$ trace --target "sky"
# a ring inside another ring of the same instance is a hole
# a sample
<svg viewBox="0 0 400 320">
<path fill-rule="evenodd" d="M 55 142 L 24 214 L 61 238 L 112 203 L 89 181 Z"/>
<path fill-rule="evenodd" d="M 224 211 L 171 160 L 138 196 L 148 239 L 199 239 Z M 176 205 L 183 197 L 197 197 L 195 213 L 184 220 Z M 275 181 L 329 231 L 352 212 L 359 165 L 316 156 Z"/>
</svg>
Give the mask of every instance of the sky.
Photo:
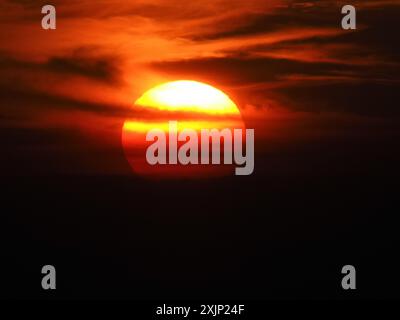
<svg viewBox="0 0 400 320">
<path fill-rule="evenodd" d="M 187 79 L 208 83 L 225 92 L 237 103 L 247 127 L 256 128 L 256 154 L 263 159 L 257 171 L 273 170 L 294 171 L 293 157 L 308 164 L 308 171 L 337 159 L 350 156 L 354 163 L 363 161 L 375 166 L 375 158 L 387 158 L 395 147 L 394 140 L 399 137 L 400 95 L 398 24 L 400 1 L 351 1 L 357 10 L 357 30 L 342 30 L 341 25 L 341 8 L 350 1 L 210 0 L 188 1 L 167 0 L 109 1 L 105 0 L 93 1 L 84 0 L 52 1 L 57 11 L 57 30 L 41 29 L 41 7 L 48 2 L 24 0 L 0 0 L 0 142 L 7 155 L 0 169 L 0 175 L 28 174 L 130 174 L 130 168 L 123 156 L 121 145 L 121 129 L 126 117 L 140 116 L 132 105 L 142 93 L 156 85 L 167 81 Z"/>
<path fill-rule="evenodd" d="M 0 187 L 2 220 L 0 230 L 3 275 L 0 297 L 87 298 L 188 299 L 221 298 L 225 299 L 333 298 L 381 298 L 398 296 L 399 264 L 393 252 L 398 252 L 398 208 L 400 117 L 399 0 L 294 1 L 266 0 L 45 0 L 0 0 Z M 122 129 L 126 119 L 146 117 L 134 103 L 144 92 L 162 83 L 177 80 L 193 80 L 207 83 L 224 92 L 237 104 L 246 127 L 255 129 L 254 172 L 248 176 L 211 177 L 202 171 L 200 180 L 147 180 L 133 172 L 123 150 Z M 40 270 L 47 262 L 57 267 L 57 291 L 52 293 L 42 291 Z M 349 264 L 357 267 L 357 291 L 343 291 L 340 285 L 342 266 Z M 42 30 L 41 6 L 53 4 L 57 11 L 57 30 Z M 349 3 L 357 8 L 357 30 L 343 30 L 341 8 Z"/>
</svg>

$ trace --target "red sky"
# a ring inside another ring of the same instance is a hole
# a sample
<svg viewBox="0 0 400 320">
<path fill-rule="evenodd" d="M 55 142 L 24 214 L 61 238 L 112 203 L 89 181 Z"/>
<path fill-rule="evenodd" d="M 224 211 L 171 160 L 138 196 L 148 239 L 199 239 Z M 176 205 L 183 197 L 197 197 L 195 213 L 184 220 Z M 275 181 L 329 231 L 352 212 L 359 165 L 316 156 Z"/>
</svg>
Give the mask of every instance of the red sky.
<svg viewBox="0 0 400 320">
<path fill-rule="evenodd" d="M 398 21 L 400 1 L 351 1 L 357 9 L 358 30 L 345 31 L 340 28 L 341 7 L 349 1 L 263 1 L 259 0 L 139 1 L 76 1 L 51 1 L 57 10 L 57 31 L 41 30 L 41 6 L 48 2 L 21 0 L 0 0 L 0 89 L 1 101 L 0 128 L 4 149 L 11 154 L 1 173 L 101 173 L 106 174 L 127 173 L 129 168 L 121 155 L 120 135 L 123 119 L 136 113 L 131 104 L 146 90 L 157 84 L 171 80 L 190 79 L 209 83 L 228 93 L 241 109 L 248 127 L 256 128 L 259 154 L 267 154 L 278 163 L 285 163 L 279 156 L 294 153 L 299 147 L 304 153 L 316 141 L 320 144 L 351 140 L 355 145 L 366 144 L 365 151 L 369 150 L 372 137 L 386 144 L 394 136 L 398 136 L 399 64 Z"/>
</svg>

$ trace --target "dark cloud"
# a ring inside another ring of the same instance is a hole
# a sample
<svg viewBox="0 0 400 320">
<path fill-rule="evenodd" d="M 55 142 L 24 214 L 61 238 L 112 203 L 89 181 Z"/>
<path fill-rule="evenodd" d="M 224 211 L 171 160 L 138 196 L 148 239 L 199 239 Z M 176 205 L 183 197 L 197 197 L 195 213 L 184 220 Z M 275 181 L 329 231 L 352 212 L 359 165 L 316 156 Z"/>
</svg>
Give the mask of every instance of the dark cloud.
<svg viewBox="0 0 400 320">
<path fill-rule="evenodd" d="M 385 79 L 388 80 L 398 80 L 397 72 L 390 66 L 383 68 L 380 66 L 372 66 L 367 68 L 363 65 L 356 65 L 350 66 L 346 64 L 323 62 L 306 62 L 287 59 L 269 58 L 252 58 L 238 57 L 212 58 L 157 62 L 150 65 L 158 71 L 183 77 L 189 77 L 196 75 L 206 79 L 218 79 L 223 83 L 231 85 L 252 84 L 263 82 L 268 82 L 281 81 L 292 75 L 296 75 L 319 76 L 322 82 L 325 76 L 329 83 L 333 76 L 350 75 L 356 79 L 365 81 L 370 80 L 372 81 Z M 302 87 L 307 84 L 303 83 L 299 85 Z"/>
<path fill-rule="evenodd" d="M 177 77 L 190 78 L 196 75 L 208 80 L 219 79 L 219 82 L 232 87 L 245 85 L 249 86 L 265 83 L 276 84 L 269 89 L 254 89 L 247 94 L 247 99 L 252 100 L 251 95 L 267 98 L 272 97 L 280 99 L 280 104 L 290 109 L 313 112 L 317 111 L 348 112 L 370 115 L 391 116 L 400 114 L 396 101 L 400 101 L 398 74 L 398 69 L 389 66 L 385 68 L 373 66 L 367 68 L 363 65 L 356 65 L 350 66 L 346 64 L 306 62 L 283 59 L 263 58 L 224 58 L 189 60 L 155 63 L 151 65 L 158 70 Z"/>
<path fill-rule="evenodd" d="M 2 107 L 0 111 L 0 122 L 16 123 L 18 119 L 22 121 L 28 119 L 34 119 L 39 114 L 47 110 L 72 110 L 88 112 L 105 116 L 118 117 L 124 117 L 130 114 L 129 107 L 118 103 L 99 102 L 94 99 L 78 98 L 67 94 L 63 94 L 54 89 L 58 81 L 64 82 L 68 80 L 72 82 L 81 77 L 95 83 L 111 87 L 119 86 L 123 84 L 120 77 L 120 73 L 113 57 L 93 57 L 83 53 L 88 50 L 76 50 L 72 55 L 52 57 L 43 62 L 28 61 L 15 59 L 4 53 L 0 54 L 0 98 L 2 102 Z"/>
<path fill-rule="evenodd" d="M 110 84 L 121 84 L 121 73 L 116 63 L 118 59 L 117 57 L 105 56 L 92 56 L 79 53 L 86 50 L 76 49 L 73 54 L 64 56 L 56 56 L 50 57 L 46 62 L 37 62 L 18 60 L 5 54 L 0 54 L 0 66 L 3 72 L 7 70 L 22 71 L 49 72 L 61 76 L 68 75 L 85 77 L 97 81 L 104 82 Z"/>
<path fill-rule="evenodd" d="M 299 111 L 316 112 L 331 112 L 352 113 L 369 116 L 386 117 L 400 117 L 400 111 L 397 104 L 400 100 L 400 92 L 398 84 L 382 83 L 336 83 L 328 85 L 321 85 L 302 87 L 295 87 L 295 86 L 278 89 L 287 106 L 293 110 Z"/>
<path fill-rule="evenodd" d="M 399 42 L 395 40 L 397 36 L 398 24 L 398 18 L 400 15 L 400 5 L 389 4 L 381 7 L 376 7 L 358 8 L 357 15 L 358 28 L 356 31 L 342 32 L 329 37 L 317 37 L 306 39 L 291 39 L 274 45 L 281 47 L 290 46 L 315 45 L 315 49 L 322 45 L 347 44 L 352 45 L 352 51 L 346 50 L 342 53 L 342 57 L 347 58 L 351 61 L 353 57 L 361 58 L 371 54 L 381 58 L 384 62 L 399 62 L 400 48 Z M 342 15 L 338 15 L 332 14 L 319 14 L 313 15 L 311 20 L 300 25 L 304 26 L 326 26 L 328 25 L 333 26 L 341 19 Z M 252 51 L 252 49 L 271 49 L 271 46 L 256 46 L 253 48 L 242 48 L 245 50 Z M 321 23 L 317 20 L 322 19 Z M 327 21 L 330 21 L 327 25 Z"/>
<path fill-rule="evenodd" d="M 316 2 L 311 6 L 298 6 L 295 2 L 287 1 L 287 5 L 266 13 L 261 12 L 248 14 L 243 22 L 237 26 L 234 17 L 228 17 L 220 22 L 224 27 L 223 31 L 214 30 L 208 34 L 194 36 L 192 40 L 209 40 L 236 37 L 241 37 L 260 34 L 294 28 L 311 28 L 315 27 L 322 28 L 332 28 L 337 27 L 341 17 L 337 4 L 329 6 L 324 5 L 323 1 L 320 3 Z"/>
<path fill-rule="evenodd" d="M 85 57 L 53 57 L 48 61 L 44 67 L 48 70 L 56 73 L 60 73 L 73 74 L 83 76 L 105 82 L 112 83 L 118 82 L 120 73 L 117 67 L 110 59 L 106 58 L 100 58 L 96 59 Z"/>
<path fill-rule="evenodd" d="M 123 118 L 132 114 L 132 112 L 129 108 L 129 106 L 106 104 L 80 100 L 47 92 L 39 91 L 32 88 L 19 86 L 4 86 L 0 86 L 0 95 L 3 105 L 2 114 L 3 112 L 3 119 L 16 117 L 23 119 L 44 110 L 72 110 L 90 112 L 101 115 L 108 116 L 119 117 Z"/>
<path fill-rule="evenodd" d="M 229 57 L 222 58 L 211 58 L 176 61 L 153 62 L 152 67 L 159 71 L 178 76 L 188 77 L 198 74 L 200 77 L 220 80 L 224 83 L 229 84 L 245 84 L 278 80 L 282 77 L 288 75 L 301 73 L 315 75 L 327 74 L 334 71 L 347 70 L 345 66 L 326 63 L 307 63 L 285 59 L 263 58 Z"/>
</svg>

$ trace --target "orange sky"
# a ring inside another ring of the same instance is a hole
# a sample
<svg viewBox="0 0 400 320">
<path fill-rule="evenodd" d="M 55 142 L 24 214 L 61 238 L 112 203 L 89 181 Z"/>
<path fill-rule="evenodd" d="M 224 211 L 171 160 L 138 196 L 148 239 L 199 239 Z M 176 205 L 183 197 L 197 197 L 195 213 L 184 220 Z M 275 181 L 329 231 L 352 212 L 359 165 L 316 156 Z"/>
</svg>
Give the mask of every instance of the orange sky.
<svg viewBox="0 0 400 320">
<path fill-rule="evenodd" d="M 340 8 L 346 1 L 215 0 L 183 1 L 130 1 L 88 0 L 51 1 L 57 10 L 57 31 L 41 30 L 41 2 L 25 0 L 0 0 L 0 58 L 1 128 L 10 132 L 24 130 L 38 134 L 44 130 L 54 130 L 56 146 L 39 146 L 45 153 L 47 148 L 71 149 L 68 156 L 83 154 L 88 145 L 101 154 L 110 154 L 110 150 L 118 150 L 120 129 L 125 118 L 139 112 L 132 109 L 133 102 L 146 90 L 157 84 L 170 80 L 191 79 L 209 83 L 227 93 L 238 105 L 248 126 L 257 128 L 262 140 L 294 140 L 309 133 L 306 123 L 313 123 L 317 132 L 322 126 L 324 134 L 329 135 L 329 123 L 338 119 L 358 119 L 361 123 L 365 117 L 392 117 L 400 114 L 390 101 L 399 97 L 399 45 L 384 39 L 392 37 L 395 43 L 398 17 L 400 10 L 399 1 L 352 1 L 358 10 L 358 31 L 343 31 L 340 27 Z M 85 163 L 82 169 L 120 171 L 121 163 L 117 161 L 111 165 L 107 159 L 104 164 Z M 31 148 L 23 142 L 21 148 Z M 380 101 L 379 109 L 373 101 Z"/>
</svg>

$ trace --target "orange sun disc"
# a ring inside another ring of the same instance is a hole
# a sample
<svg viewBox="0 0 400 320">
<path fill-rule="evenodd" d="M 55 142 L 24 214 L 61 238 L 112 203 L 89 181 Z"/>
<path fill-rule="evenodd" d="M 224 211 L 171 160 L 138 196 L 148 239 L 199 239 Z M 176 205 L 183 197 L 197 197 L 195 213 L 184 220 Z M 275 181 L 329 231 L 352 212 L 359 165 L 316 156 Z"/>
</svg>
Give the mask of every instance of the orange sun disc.
<svg viewBox="0 0 400 320">
<path fill-rule="evenodd" d="M 218 176 L 232 173 L 234 169 L 232 165 L 223 164 L 223 139 L 221 139 L 221 164 L 160 164 L 150 165 L 146 159 L 146 149 L 154 142 L 146 141 L 146 134 L 153 129 L 158 129 L 164 132 L 167 138 L 167 151 L 169 146 L 169 121 L 177 121 L 177 134 L 186 129 L 191 129 L 197 132 L 199 137 L 201 129 L 215 129 L 220 130 L 225 129 L 244 129 L 245 127 L 239 110 L 235 103 L 223 92 L 209 85 L 195 81 L 182 80 L 161 84 L 145 92 L 135 103 L 133 113 L 138 115 L 125 120 L 122 130 L 122 143 L 126 158 L 135 173 L 142 176 L 149 176 L 157 178 L 170 177 L 201 177 Z M 186 142 L 178 141 L 178 148 Z"/>
</svg>

